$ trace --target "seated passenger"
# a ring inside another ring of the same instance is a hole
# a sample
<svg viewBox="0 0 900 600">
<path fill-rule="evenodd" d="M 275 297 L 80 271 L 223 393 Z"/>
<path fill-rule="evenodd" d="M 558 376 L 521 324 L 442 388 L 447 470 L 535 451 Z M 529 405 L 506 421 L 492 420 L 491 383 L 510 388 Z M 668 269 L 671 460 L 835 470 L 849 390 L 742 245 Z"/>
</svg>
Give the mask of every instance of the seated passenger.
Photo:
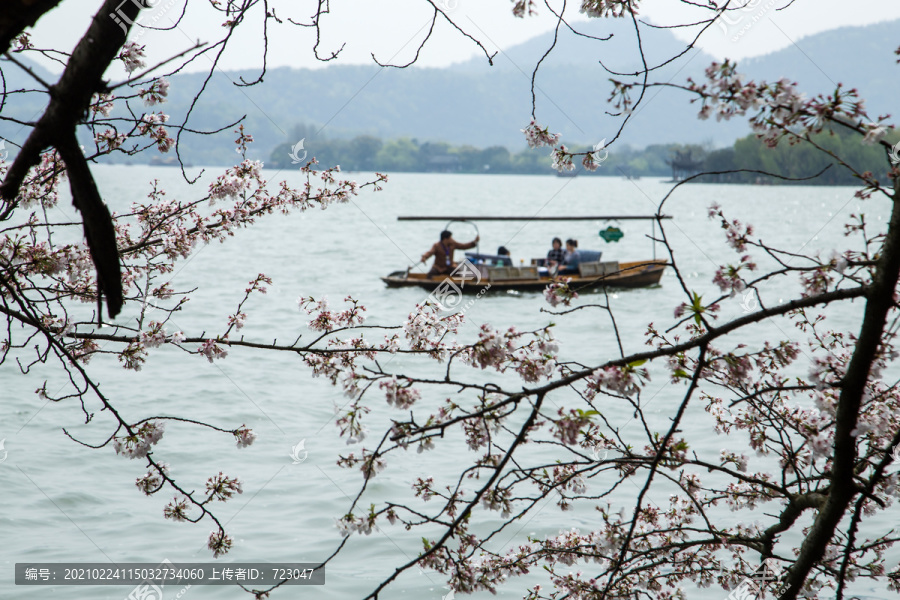
<svg viewBox="0 0 900 600">
<path fill-rule="evenodd" d="M 551 269 L 563 263 L 565 259 L 565 252 L 562 248 L 562 242 L 560 238 L 556 237 L 552 239 L 552 249 L 548 252 L 546 260 L 547 267 Z"/>
<path fill-rule="evenodd" d="M 578 272 L 578 265 L 580 261 L 580 257 L 578 249 L 578 242 L 574 239 L 568 239 L 566 242 L 566 251 L 564 260 L 558 272 L 562 274 L 570 274 Z"/>
<path fill-rule="evenodd" d="M 500 246 L 497 251 L 497 255 L 500 259 L 494 264 L 497 266 L 512 266 L 512 261 L 510 251 L 504 246 Z"/>
</svg>

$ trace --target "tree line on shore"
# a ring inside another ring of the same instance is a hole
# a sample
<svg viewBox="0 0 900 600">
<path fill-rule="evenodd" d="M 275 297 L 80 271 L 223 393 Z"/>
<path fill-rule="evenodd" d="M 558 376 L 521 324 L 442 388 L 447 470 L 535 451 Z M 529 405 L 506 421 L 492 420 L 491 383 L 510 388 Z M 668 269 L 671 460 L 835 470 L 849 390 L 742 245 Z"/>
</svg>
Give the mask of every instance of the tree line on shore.
<svg viewBox="0 0 900 600">
<path fill-rule="evenodd" d="M 345 138 L 317 136 L 315 126 L 302 124 L 294 127 L 292 134 L 293 143 L 286 142 L 274 148 L 267 162 L 267 167 L 290 168 L 298 157 L 304 162 L 315 157 L 321 169 L 339 165 L 346 171 L 422 172 L 506 174 L 551 174 L 551 160 L 546 150 L 527 148 L 514 153 L 504 146 L 479 147 L 430 141 L 422 142 L 414 138 L 404 137 L 386 140 L 368 134 Z M 768 149 L 764 141 L 752 134 L 739 139 L 730 147 L 715 149 L 709 144 L 652 144 L 640 150 L 627 145 L 615 146 L 599 153 L 605 156 L 598 171 L 592 172 L 579 168 L 579 176 L 671 177 L 678 179 L 697 173 L 709 173 L 696 181 L 720 183 L 791 183 L 777 177 L 762 175 L 751 171 L 764 171 L 787 178 L 798 180 L 810 177 L 834 164 L 836 160 L 808 145 L 782 145 Z M 877 171 L 884 160 L 884 151 L 878 146 L 861 144 L 858 137 L 838 131 L 824 131 L 812 137 L 815 144 L 843 158 L 855 172 Z M 821 176 L 800 183 L 830 185 L 851 185 L 857 181 L 852 172 L 846 169 L 828 168 Z M 575 152 L 591 151 L 593 146 L 573 144 L 570 149 Z M 678 160 L 687 162 L 689 169 L 678 168 Z M 304 144 L 293 154 L 293 147 L 302 140 Z"/>
</svg>

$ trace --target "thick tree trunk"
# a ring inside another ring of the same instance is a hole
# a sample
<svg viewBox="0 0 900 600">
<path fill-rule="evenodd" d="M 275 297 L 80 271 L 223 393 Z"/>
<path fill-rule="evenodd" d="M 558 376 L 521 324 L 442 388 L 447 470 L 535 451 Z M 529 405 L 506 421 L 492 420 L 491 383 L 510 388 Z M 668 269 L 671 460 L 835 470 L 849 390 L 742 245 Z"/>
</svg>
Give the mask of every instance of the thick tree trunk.
<svg viewBox="0 0 900 600">
<path fill-rule="evenodd" d="M 35 25 L 39 18 L 58 5 L 61 0 L 3 0 L 3 5 L 0 11 L 0 54 L 7 52 L 14 38 L 23 32 L 25 28 Z"/>
<path fill-rule="evenodd" d="M 77 171 L 71 179 L 74 204 L 82 214 L 85 234 L 97 272 L 98 299 L 101 294 L 106 295 L 108 313 L 111 318 L 118 314 L 123 303 L 119 258 L 112 219 L 98 192 L 91 173 L 74 139 L 74 131 L 88 110 L 93 94 L 104 90 L 105 86 L 102 76 L 123 45 L 130 27 L 137 17 L 142 6 L 136 1 L 106 0 L 94 16 L 90 26 L 75 48 L 60 79 L 50 90 L 50 103 L 14 159 L 0 188 L 0 196 L 6 201 L 0 219 L 6 218 L 16 208 L 16 197 L 29 169 L 40 163 L 42 151 L 52 146 L 59 149 L 68 168 L 76 167 Z"/>
<path fill-rule="evenodd" d="M 873 281 L 868 294 L 861 330 L 852 356 L 840 385 L 841 391 L 836 410 L 836 423 L 830 492 L 812 527 L 803 542 L 797 560 L 790 570 L 787 578 L 788 588 L 780 599 L 791 600 L 796 598 L 814 565 L 823 558 L 828 542 L 833 539 L 836 529 L 857 492 L 853 476 L 857 458 L 855 436 L 851 434 L 857 425 L 863 395 L 872 365 L 878 352 L 900 272 L 900 178 L 894 181 L 894 203 L 890 221 Z"/>
</svg>

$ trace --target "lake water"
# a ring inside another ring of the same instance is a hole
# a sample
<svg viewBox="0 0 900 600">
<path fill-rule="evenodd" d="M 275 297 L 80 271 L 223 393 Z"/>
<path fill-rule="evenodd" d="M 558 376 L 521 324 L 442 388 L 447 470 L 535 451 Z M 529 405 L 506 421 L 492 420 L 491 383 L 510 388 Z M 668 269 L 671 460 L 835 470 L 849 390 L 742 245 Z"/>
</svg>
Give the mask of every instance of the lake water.
<svg viewBox="0 0 900 600">
<path fill-rule="evenodd" d="M 199 247 L 172 277 L 172 288 L 199 290 L 170 326 L 191 333 L 223 331 L 226 317 L 237 306 L 246 283 L 262 272 L 275 279 L 269 294 L 254 297 L 247 307 L 246 339 L 286 342 L 312 335 L 295 301 L 300 296 L 326 296 L 336 305 L 349 293 L 367 307 L 368 324 L 399 324 L 427 294 L 417 289 L 387 290 L 378 277 L 415 263 L 445 224 L 397 222 L 397 215 L 554 215 L 651 214 L 671 186 L 659 180 L 415 174 L 397 174 L 380 193 L 365 192 L 350 204 L 290 215 L 269 217 L 225 243 Z M 339 436 L 331 415 L 347 401 L 339 390 L 316 378 L 295 355 L 231 349 L 227 358 L 214 364 L 172 348 L 153 349 L 141 372 L 125 371 L 113 356 L 96 357 L 88 368 L 117 407 L 131 420 L 157 415 L 179 414 L 229 428 L 245 423 L 260 435 L 254 446 L 239 451 L 230 436 L 170 422 L 154 456 L 174 466 L 173 475 L 191 489 L 201 489 L 206 478 L 221 470 L 244 480 L 244 494 L 216 509 L 236 545 L 223 561 L 319 561 L 341 542 L 333 520 L 345 513 L 362 480 L 358 472 L 336 467 L 337 454 L 351 450 Z M 161 518 L 169 493 L 146 498 L 133 486 L 144 465 L 115 455 L 113 449 L 91 450 L 66 439 L 61 428 L 86 442 L 99 443 L 111 434 L 110 419 L 93 403 L 94 421 L 86 427 L 78 403 L 45 404 L 34 392 L 46 378 L 48 390 L 62 389 L 65 383 L 56 369 L 39 369 L 25 378 L 10 363 L 0 369 L 0 436 L 9 455 L 0 465 L 0 533 L 0 598 L 124 599 L 131 587 L 17 587 L 12 584 L 15 562 L 213 561 L 205 546 L 211 524 L 172 523 Z M 851 213 L 866 212 L 870 224 L 886 217 L 890 208 L 880 198 L 860 203 L 849 188 L 686 185 L 668 201 L 665 212 L 676 217 L 665 226 L 688 284 L 708 298 L 716 294 L 711 280 L 717 264 L 735 260 L 717 223 L 706 218 L 706 207 L 717 201 L 730 217 L 752 222 L 762 240 L 791 252 L 830 251 L 847 243 L 841 228 Z M 471 341 L 478 323 L 534 329 L 555 320 L 563 358 L 590 363 L 618 355 L 609 320 L 601 311 L 582 311 L 563 319 L 549 316 L 541 293 L 486 295 L 470 308 L 460 338 Z M 367 537 L 355 536 L 326 571 L 326 585 L 276 593 L 273 598 L 362 598 L 397 565 L 416 557 L 423 531 L 386 528 Z M 479 222 L 483 252 L 505 244 L 516 261 L 546 254 L 552 236 L 579 238 L 581 248 L 602 250 L 609 261 L 650 258 L 649 223 L 621 222 L 626 237 L 616 245 L 603 242 L 597 234 L 605 222 Z M 670 269 L 658 288 L 612 292 L 610 299 L 627 353 L 641 351 L 647 323 L 671 324 L 673 309 L 685 298 Z M 457 439 L 433 452 L 397 457 L 371 484 L 362 505 L 388 499 L 412 501 L 409 483 L 420 475 L 448 483 L 469 453 Z M 115 211 L 145 197 L 151 180 L 157 177 L 175 197 L 197 197 L 174 170 L 161 167 L 98 167 L 96 172 L 102 192 Z M 591 526 L 591 508 L 564 513 L 547 502 L 497 537 L 494 549 L 514 547 L 528 535 L 553 535 L 563 528 Z M 413 569 L 392 586 L 383 597 L 439 599 L 448 592 L 439 575 Z M 684 388 L 670 386 L 656 367 L 642 402 L 661 429 Z M 744 446 L 745 439 L 713 436 L 701 412 L 685 422 L 698 453 Z M 772 339 L 799 339 L 796 330 L 783 322 L 766 322 L 719 347 Z M 190 599 L 251 597 L 233 588 L 195 586 L 179 596 Z M 378 394 L 370 396 L 370 439 L 379 437 L 390 412 Z M 856 329 L 861 302 L 833 311 L 832 327 Z M 798 291 L 794 282 L 778 282 L 761 293 L 770 305 Z M 499 598 L 517 598 L 538 579 L 520 578 L 500 590 Z M 422 374 L 429 364 L 397 356 L 387 368 Z M 627 428 L 631 411 L 611 405 L 607 417 Z M 308 459 L 292 465 L 290 448 L 304 439 Z M 723 600 L 728 594 L 716 589 L 691 593 L 698 600 Z M 476 233 L 469 225 L 454 224 L 455 238 L 466 242 Z M 725 302 L 723 318 L 741 313 L 740 296 Z M 434 405 L 450 392 L 425 393 L 423 406 Z M 269 177 L 300 182 L 299 174 L 266 172 Z M 476 510 L 476 523 L 488 524 L 495 515 Z M 56 218 L 75 213 L 65 199 Z M 481 371 L 460 371 L 474 381 L 485 376 Z M 637 492 L 636 486 L 616 498 L 625 502 Z M 569 397 L 561 392 L 552 402 L 563 407 Z M 182 591 L 166 589 L 167 600 Z"/>
</svg>

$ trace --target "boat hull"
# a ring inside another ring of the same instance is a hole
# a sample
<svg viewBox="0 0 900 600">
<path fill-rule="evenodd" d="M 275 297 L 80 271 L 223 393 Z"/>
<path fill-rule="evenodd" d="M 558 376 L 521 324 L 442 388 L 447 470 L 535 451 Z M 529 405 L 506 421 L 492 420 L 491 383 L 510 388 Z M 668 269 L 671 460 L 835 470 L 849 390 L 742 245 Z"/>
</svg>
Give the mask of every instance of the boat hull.
<svg viewBox="0 0 900 600">
<path fill-rule="evenodd" d="M 667 263 L 665 260 L 648 260 L 620 263 L 618 272 L 598 276 L 582 277 L 576 274 L 562 276 L 566 278 L 571 277 L 570 286 L 577 291 L 583 288 L 599 288 L 604 287 L 627 288 L 647 287 L 659 284 Z M 476 294 L 488 291 L 542 291 L 545 287 L 556 280 L 551 277 L 541 277 L 537 279 L 494 280 L 490 281 L 486 278 L 476 281 L 450 277 L 450 281 L 462 292 Z M 436 276 L 430 277 L 426 274 L 398 271 L 381 278 L 389 287 L 418 287 L 429 290 L 435 290 L 447 280 L 447 276 Z"/>
</svg>

